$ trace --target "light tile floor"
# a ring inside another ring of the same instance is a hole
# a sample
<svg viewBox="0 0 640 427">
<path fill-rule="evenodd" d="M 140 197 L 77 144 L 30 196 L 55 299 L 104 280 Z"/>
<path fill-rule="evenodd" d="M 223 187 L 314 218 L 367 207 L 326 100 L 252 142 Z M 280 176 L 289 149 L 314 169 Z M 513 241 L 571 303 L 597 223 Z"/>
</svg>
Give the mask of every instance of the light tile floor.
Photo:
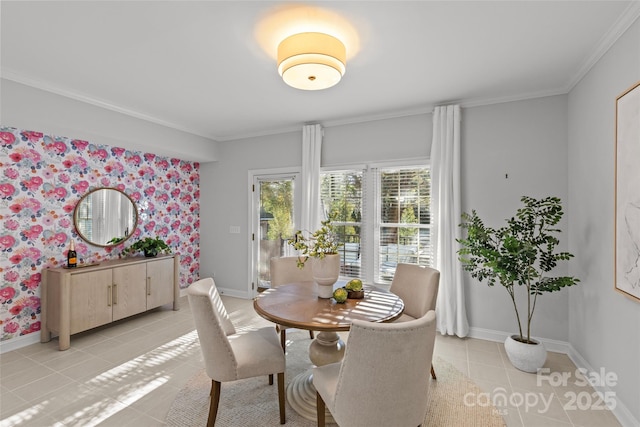
<svg viewBox="0 0 640 427">
<path fill-rule="evenodd" d="M 161 308 L 103 327 L 72 336 L 71 349 L 58 352 L 56 339 L 44 344 L 38 343 L 0 355 L 0 427 L 17 426 L 39 427 L 43 426 L 161 426 L 169 408 L 179 390 L 203 365 L 196 334 L 186 298 L 182 298 L 180 311 Z M 512 367 L 506 358 L 502 344 L 483 340 L 438 336 L 434 356 L 443 358 L 472 379 L 486 394 L 469 397 L 469 404 L 479 404 L 502 397 L 506 405 L 497 405 L 509 427 L 555 426 L 612 427 L 621 425 L 609 411 L 596 409 L 603 407 L 591 387 L 577 385 L 576 368 L 566 355 L 550 352 L 546 363 L 551 372 L 545 377 L 523 373 Z M 255 315 L 250 301 L 222 296 L 234 323 Z M 561 372 L 567 372 L 567 385 L 557 381 Z"/>
</svg>

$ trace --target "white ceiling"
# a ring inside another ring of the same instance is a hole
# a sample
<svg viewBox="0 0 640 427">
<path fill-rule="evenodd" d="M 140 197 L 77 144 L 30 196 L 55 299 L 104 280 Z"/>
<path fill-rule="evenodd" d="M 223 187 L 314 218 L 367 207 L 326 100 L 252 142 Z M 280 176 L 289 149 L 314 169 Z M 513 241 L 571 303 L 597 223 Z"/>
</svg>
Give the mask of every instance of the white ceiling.
<svg viewBox="0 0 640 427">
<path fill-rule="evenodd" d="M 1 67 L 2 77 L 219 141 L 299 129 L 303 123 L 318 122 L 326 126 L 430 111 L 435 104 L 455 102 L 471 106 L 568 92 L 626 28 L 640 15 L 639 1 L 372 1 L 308 2 L 321 9 L 306 13 L 307 26 L 316 18 L 330 19 L 335 30 L 343 33 L 348 51 L 347 71 L 341 83 L 325 91 L 301 91 L 288 87 L 277 74 L 275 59 L 278 35 L 290 29 L 275 28 L 275 21 L 301 11 L 299 3 L 263 1 L 1 1 Z"/>
</svg>

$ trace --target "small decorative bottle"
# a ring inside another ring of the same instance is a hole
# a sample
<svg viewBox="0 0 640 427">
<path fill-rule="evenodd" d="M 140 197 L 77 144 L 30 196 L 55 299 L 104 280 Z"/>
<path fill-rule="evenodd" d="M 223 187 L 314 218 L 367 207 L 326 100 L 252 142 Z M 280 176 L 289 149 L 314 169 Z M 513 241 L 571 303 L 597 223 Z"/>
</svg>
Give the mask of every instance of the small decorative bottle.
<svg viewBox="0 0 640 427">
<path fill-rule="evenodd" d="M 77 266 L 77 254 L 75 250 L 74 242 L 73 239 L 70 243 L 70 246 L 67 255 L 67 267 L 69 268 L 73 268 Z"/>
</svg>

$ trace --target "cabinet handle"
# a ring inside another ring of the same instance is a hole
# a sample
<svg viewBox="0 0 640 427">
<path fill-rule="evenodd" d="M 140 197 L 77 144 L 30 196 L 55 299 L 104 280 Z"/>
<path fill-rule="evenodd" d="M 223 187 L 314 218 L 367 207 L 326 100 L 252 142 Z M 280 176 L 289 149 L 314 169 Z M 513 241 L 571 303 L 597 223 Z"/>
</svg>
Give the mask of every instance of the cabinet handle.
<svg viewBox="0 0 640 427">
<path fill-rule="evenodd" d="M 107 305 L 110 307 L 112 304 L 112 288 L 109 284 L 108 288 L 107 297 Z"/>
<path fill-rule="evenodd" d="M 147 277 L 147 295 L 151 295 L 151 277 Z"/>
<path fill-rule="evenodd" d="M 117 284 L 114 283 L 113 286 L 113 305 L 117 305 L 117 295 L 118 297 L 117 288 Z"/>
</svg>

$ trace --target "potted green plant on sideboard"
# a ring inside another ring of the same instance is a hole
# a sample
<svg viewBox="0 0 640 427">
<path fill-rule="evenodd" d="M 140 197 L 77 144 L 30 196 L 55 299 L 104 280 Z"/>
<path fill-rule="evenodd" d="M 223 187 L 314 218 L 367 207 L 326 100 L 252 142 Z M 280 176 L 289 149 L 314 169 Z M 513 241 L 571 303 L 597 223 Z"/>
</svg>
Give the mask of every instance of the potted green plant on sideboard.
<svg viewBox="0 0 640 427">
<path fill-rule="evenodd" d="M 461 246 L 458 253 L 464 270 L 470 273 L 472 277 L 493 287 L 497 282 L 508 292 L 515 311 L 518 334 L 506 338 L 505 347 L 510 360 L 515 367 L 526 372 L 536 372 L 546 361 L 546 351 L 543 345 L 532 338 L 531 331 L 532 322 L 539 296 L 579 283 L 579 279 L 571 276 L 560 276 L 552 277 L 547 275 L 562 261 L 566 261 L 573 257 L 571 253 L 564 251 L 555 251 L 559 241 L 556 235 L 561 231 L 556 227 L 563 215 L 561 200 L 556 197 L 548 197 L 540 199 L 524 196 L 520 199 L 524 206 L 519 208 L 514 216 L 508 220 L 505 226 L 495 229 L 486 226 L 474 209 L 471 214 L 463 213 L 461 226 L 466 232 L 466 237 L 458 240 Z M 519 309 L 516 296 L 519 287 L 526 292 L 526 311 Z M 528 361 L 528 354 L 533 359 Z"/>
<path fill-rule="evenodd" d="M 124 255 L 129 254 L 136 252 L 143 252 L 146 257 L 154 257 L 161 253 L 170 253 L 171 251 L 170 247 L 162 239 L 158 237 L 154 238 L 147 237 L 137 241 L 130 246 L 124 249 L 122 252 Z"/>
</svg>

